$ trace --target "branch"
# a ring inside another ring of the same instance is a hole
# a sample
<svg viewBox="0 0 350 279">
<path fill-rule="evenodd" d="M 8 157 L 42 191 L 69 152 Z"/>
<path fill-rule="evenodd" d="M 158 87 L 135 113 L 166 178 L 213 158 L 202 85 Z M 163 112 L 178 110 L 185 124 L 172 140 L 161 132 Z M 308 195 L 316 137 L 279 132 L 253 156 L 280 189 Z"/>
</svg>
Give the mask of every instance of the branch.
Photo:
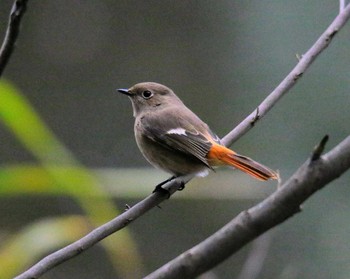
<svg viewBox="0 0 350 279">
<path fill-rule="evenodd" d="M 338 177 L 350 168 L 350 135 L 344 141 L 316 161 L 308 160 L 275 192 L 263 201 L 248 210 L 241 213 L 221 229 L 199 244 L 187 251 L 146 277 L 147 279 L 174 278 L 194 278 L 213 267 L 224 260 L 261 234 L 283 222 L 300 211 L 301 204 L 307 199 L 330 182 Z"/>
<path fill-rule="evenodd" d="M 29 269 L 15 278 L 16 279 L 33 279 L 38 278 L 45 273 L 54 267 L 78 255 L 113 233 L 123 228 L 136 219 L 144 214 L 167 198 L 166 194 L 162 195 L 160 192 L 156 192 L 146 198 L 111 221 L 95 229 L 82 238 L 71 244 L 47 256 Z M 177 188 L 181 186 L 181 182 L 178 180 Z"/>
<path fill-rule="evenodd" d="M 10 13 L 8 25 L 3 43 L 0 50 L 0 78 L 4 70 L 15 47 L 15 43 L 19 34 L 20 24 L 22 17 L 26 11 L 26 7 L 28 0 L 15 0 Z"/>
<path fill-rule="evenodd" d="M 228 146 L 237 140 L 241 136 L 250 130 L 258 120 L 259 120 L 276 104 L 278 100 L 288 92 L 303 75 L 312 63 L 323 50 L 328 47 L 328 46 L 336 34 L 345 24 L 349 20 L 350 14 L 350 4 L 348 4 L 337 16 L 326 30 L 313 45 L 301 58 L 298 63 L 294 68 L 263 102 L 259 105 L 258 110 L 255 110 L 227 135 L 222 139 L 222 143 Z"/>
<path fill-rule="evenodd" d="M 346 5 L 346 0 L 340 0 L 339 3 L 339 12 L 342 12 Z"/>
<path fill-rule="evenodd" d="M 17 277 L 17 279 L 30 279 L 37 278 L 49 270 L 88 249 L 109 235 L 123 228 L 130 223 L 150 210 L 158 205 L 166 199 L 167 195 L 157 192 L 147 197 L 128 210 L 111 221 L 97 228 L 84 237 L 73 243 L 47 256 L 29 269 Z M 302 58 L 297 65 L 287 77 L 282 82 L 259 106 L 259 110 L 255 111 L 233 130 L 228 135 L 223 138 L 223 144 L 229 145 L 248 131 L 257 120 L 262 118 L 297 81 L 316 58 L 328 45 L 334 36 L 344 25 L 350 17 L 350 5 L 348 5 L 334 20 L 328 28 Z M 186 183 L 193 178 L 188 176 L 180 177 L 164 185 L 163 188 L 167 189 L 171 196 L 181 185 L 181 181 Z"/>
</svg>

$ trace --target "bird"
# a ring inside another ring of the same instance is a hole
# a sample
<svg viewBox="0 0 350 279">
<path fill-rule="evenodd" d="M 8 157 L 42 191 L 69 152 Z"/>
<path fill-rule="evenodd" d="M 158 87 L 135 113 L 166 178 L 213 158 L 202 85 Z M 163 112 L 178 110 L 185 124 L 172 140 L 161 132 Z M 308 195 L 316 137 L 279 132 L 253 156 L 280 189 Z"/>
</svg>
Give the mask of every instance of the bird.
<svg viewBox="0 0 350 279">
<path fill-rule="evenodd" d="M 255 161 L 248 157 L 241 155 L 221 144 L 220 139 L 196 114 L 189 109 L 171 89 L 164 85 L 154 82 L 142 82 L 134 85 L 128 89 L 117 89 L 118 92 L 128 96 L 131 101 L 133 109 L 133 116 L 135 117 L 134 130 L 136 142 L 141 152 L 148 162 L 155 167 L 171 174 L 170 178 L 157 185 L 153 192 L 159 191 L 164 192 L 162 185 L 169 181 L 178 177 L 190 175 L 204 177 L 212 170 L 217 167 L 224 166 L 230 166 L 244 172 L 257 179 L 263 181 L 271 179 L 277 179 L 277 173 L 264 165 Z M 184 184 L 177 190 L 183 190 Z"/>
</svg>

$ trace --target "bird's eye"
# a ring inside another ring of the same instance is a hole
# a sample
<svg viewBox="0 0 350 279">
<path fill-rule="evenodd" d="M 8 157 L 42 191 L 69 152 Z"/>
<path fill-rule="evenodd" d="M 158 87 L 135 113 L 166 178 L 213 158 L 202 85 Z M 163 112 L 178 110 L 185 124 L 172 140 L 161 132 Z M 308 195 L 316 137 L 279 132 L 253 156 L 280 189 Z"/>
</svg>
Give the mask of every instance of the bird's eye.
<svg viewBox="0 0 350 279">
<path fill-rule="evenodd" d="M 153 95 L 153 93 L 151 91 L 147 90 L 146 90 L 142 92 L 142 96 L 144 99 L 148 99 L 152 97 Z"/>
</svg>

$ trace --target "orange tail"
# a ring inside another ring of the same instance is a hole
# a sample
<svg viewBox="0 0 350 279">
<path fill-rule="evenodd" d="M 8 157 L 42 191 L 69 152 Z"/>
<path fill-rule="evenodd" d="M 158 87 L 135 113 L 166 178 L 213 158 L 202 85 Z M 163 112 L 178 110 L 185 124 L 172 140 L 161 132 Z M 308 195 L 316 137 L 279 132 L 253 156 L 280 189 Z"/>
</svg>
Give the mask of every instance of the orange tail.
<svg viewBox="0 0 350 279">
<path fill-rule="evenodd" d="M 264 181 L 271 179 L 277 179 L 277 174 L 273 171 L 267 167 L 247 157 L 240 155 L 229 149 L 223 146 L 216 144 L 214 144 L 211 148 L 207 156 L 208 160 L 211 165 L 227 165 L 232 166 L 252 176 L 257 179 Z"/>
</svg>

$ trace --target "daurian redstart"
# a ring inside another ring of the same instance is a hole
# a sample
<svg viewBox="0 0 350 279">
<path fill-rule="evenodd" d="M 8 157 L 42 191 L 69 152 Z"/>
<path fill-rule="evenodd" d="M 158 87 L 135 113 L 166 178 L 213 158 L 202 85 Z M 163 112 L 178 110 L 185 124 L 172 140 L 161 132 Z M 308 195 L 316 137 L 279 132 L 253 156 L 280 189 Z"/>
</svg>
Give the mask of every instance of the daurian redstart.
<svg viewBox="0 0 350 279">
<path fill-rule="evenodd" d="M 227 165 L 238 169 L 260 180 L 277 179 L 277 174 L 267 167 L 247 157 L 240 155 L 226 147 L 220 144 L 220 140 L 201 119 L 188 108 L 184 104 L 171 89 L 163 85 L 152 82 L 143 82 L 135 85 L 128 89 L 118 89 L 119 92 L 124 94 L 131 98 L 135 120 L 134 131 L 137 144 L 144 157 L 155 167 L 159 168 L 173 175 L 168 181 L 176 177 L 184 175 L 189 175 L 204 176 L 208 174 L 208 170 L 218 166 Z M 162 183 L 155 188 L 159 191 Z"/>
</svg>

